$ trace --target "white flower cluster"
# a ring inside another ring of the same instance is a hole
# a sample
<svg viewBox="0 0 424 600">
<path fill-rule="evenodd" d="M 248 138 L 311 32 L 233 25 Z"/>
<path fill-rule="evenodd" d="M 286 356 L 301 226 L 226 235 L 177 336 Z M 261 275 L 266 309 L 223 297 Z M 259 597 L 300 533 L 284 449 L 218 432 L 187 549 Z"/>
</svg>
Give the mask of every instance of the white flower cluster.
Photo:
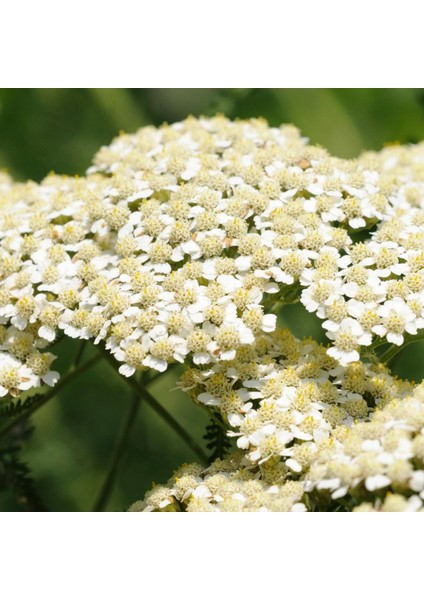
<svg viewBox="0 0 424 600">
<path fill-rule="evenodd" d="M 222 150 L 249 141 L 255 151 L 265 144 L 275 149 L 295 148 L 304 144 L 294 128 L 271 129 L 259 122 L 236 124 L 218 119 L 204 122 L 189 121 L 169 127 L 143 129 L 135 136 L 123 136 L 111 146 L 123 145 L 122 161 L 104 175 L 90 174 L 85 178 L 49 176 L 40 184 L 14 184 L 4 175 L 1 180 L 0 251 L 0 394 L 16 396 L 20 391 L 44 383 L 53 384 L 59 375 L 49 368 L 54 355 L 39 353 L 62 332 L 71 337 L 102 342 L 121 364 L 120 372 L 129 377 L 138 369 L 153 368 L 163 372 L 170 362 L 182 362 L 189 353 L 196 364 L 232 357 L 238 345 L 253 342 L 256 331 L 269 331 L 275 327 L 276 315 L 264 314 L 261 301 L 268 285 L 252 276 L 240 276 L 231 253 L 248 229 L 244 216 L 246 201 L 235 196 L 229 213 L 225 212 L 231 190 L 227 175 L 222 172 Z M 252 189 L 251 204 L 264 202 L 264 196 Z M 113 155 L 113 149 L 100 151 L 99 158 Z M 190 164 L 190 170 L 179 171 L 180 162 Z M 196 185 L 187 183 L 193 176 L 197 172 Z"/>
<path fill-rule="evenodd" d="M 179 385 L 198 403 L 205 406 L 236 441 L 238 452 L 206 469 L 195 464 L 181 468 L 166 486 L 158 486 L 131 510 L 310 510 L 335 503 L 361 511 L 422 510 L 424 495 L 424 391 L 394 377 L 378 362 L 374 350 L 385 343 L 400 346 L 424 329 L 424 145 L 391 147 L 347 161 L 332 157 L 322 148 L 310 146 L 293 126 L 270 127 L 262 120 L 236 121 L 220 117 L 188 120 L 169 126 L 143 128 L 134 135 L 123 134 L 99 151 L 85 177 L 49 176 L 40 183 L 16 183 L 0 172 L 0 396 L 9 399 L 29 389 L 56 383 L 60 375 L 51 368 L 55 357 L 47 348 L 63 335 L 103 345 L 115 358 L 124 377 L 149 368 L 164 372 L 172 362 L 189 363 Z M 297 301 L 319 317 L 331 343 L 328 349 L 311 340 L 298 341 L 286 330 L 276 330 L 276 306 Z"/>
<path fill-rule="evenodd" d="M 424 512 L 422 497 L 414 495 L 408 497 L 401 494 L 389 492 L 384 496 L 382 498 L 378 497 L 372 502 L 364 502 L 352 508 L 352 512 Z"/>
<path fill-rule="evenodd" d="M 385 510 L 396 504 L 404 510 L 413 511 L 422 509 L 424 504 L 424 385 L 420 384 L 409 397 L 403 399 L 395 398 L 382 409 L 375 412 L 369 422 L 358 422 L 352 429 L 340 428 L 334 435 L 334 442 L 326 449 L 318 452 L 310 469 L 305 478 L 305 490 L 309 492 L 316 490 L 327 490 L 333 499 L 343 498 L 348 494 L 357 500 L 371 495 L 374 499 L 374 508 Z M 399 496 L 404 500 L 398 501 Z"/>
<path fill-rule="evenodd" d="M 233 298 L 246 296 L 246 286 L 258 289 L 237 308 L 239 317 L 255 333 L 254 323 L 264 325 L 258 305 L 263 304 L 262 293 L 275 293 L 283 302 L 298 295 L 308 311 L 316 312 L 334 345 L 328 352 L 342 364 L 358 360 L 360 346 L 370 346 L 378 337 L 401 346 L 405 333 L 413 335 L 424 328 L 424 211 L 424 145 L 386 149 L 379 154 L 369 153 L 350 161 L 332 158 L 322 149 L 307 145 L 293 129 L 269 129 L 264 123 L 230 123 L 222 117 L 212 120 L 190 120 L 175 126 L 167 145 L 172 155 L 163 152 L 163 131 L 150 129 L 151 139 L 146 149 L 145 130 L 135 136 L 122 136 L 99 153 L 95 169 L 133 179 L 140 176 L 140 153 L 146 150 L 151 159 L 145 167 L 171 183 L 170 171 L 183 185 L 187 216 L 196 220 L 190 241 L 181 246 L 185 259 L 204 261 L 202 278 L 218 281 Z M 215 200 L 204 204 L 205 189 L 213 190 Z M 223 241 L 212 253 L 211 238 Z M 247 315 L 254 299 L 255 315 Z M 273 324 L 268 315 L 267 330 Z M 210 336 L 210 326 L 202 327 Z M 196 360 L 208 360 L 204 354 Z M 221 356 L 217 347 L 212 353 Z"/>
<path fill-rule="evenodd" d="M 376 407 L 380 408 L 394 398 L 403 399 L 412 389 L 412 385 L 392 377 L 383 365 L 372 365 L 356 362 L 343 367 L 327 354 L 324 347 L 310 339 L 300 342 L 287 330 L 278 330 L 274 333 L 258 336 L 254 345 L 240 347 L 233 361 L 221 362 L 206 370 L 192 368 L 185 371 L 179 384 L 195 402 L 206 405 L 219 412 L 229 436 L 237 438 L 237 446 L 245 451 L 250 465 L 263 464 L 265 468 L 271 464 L 273 470 L 278 465 L 281 475 L 288 471 L 295 474 L 305 473 L 316 460 L 321 450 L 333 445 L 339 430 L 352 427 L 356 421 L 368 421 Z"/>
<path fill-rule="evenodd" d="M 242 463 L 243 455 L 235 453 L 223 460 L 217 459 L 208 469 L 196 464 L 184 465 L 176 471 L 166 485 L 157 485 L 148 493 L 143 501 L 137 501 L 129 508 L 129 512 L 174 512 L 178 511 L 189 512 L 294 512 L 307 510 L 305 505 L 300 501 L 304 494 L 303 483 L 291 481 L 277 485 L 272 485 L 260 479 L 250 471 L 245 468 Z"/>
<path fill-rule="evenodd" d="M 293 126 L 271 128 L 261 120 L 231 122 L 223 117 L 194 119 L 168 126 L 143 128 L 134 135 L 122 135 L 99 152 L 86 178 L 48 176 L 40 185 L 12 183 L 5 175 L 0 179 L 0 395 L 14 394 L 42 383 L 53 384 L 59 375 L 49 369 L 54 355 L 39 352 L 62 334 L 103 344 L 121 364 L 120 372 L 129 377 L 138 369 L 165 370 L 170 363 L 191 358 L 196 366 L 234 359 L 237 348 L 254 342 L 256 336 L 274 329 L 277 321 L 271 305 L 300 299 L 308 311 L 317 312 L 333 345 L 327 352 L 342 365 L 359 360 L 359 349 L 382 340 L 397 344 L 424 327 L 423 172 L 424 146 L 386 150 L 348 161 L 330 157 L 324 149 L 308 145 Z"/>
<path fill-rule="evenodd" d="M 134 504 L 130 510 L 139 511 L 181 510 L 188 511 L 219 510 L 223 511 L 262 510 L 282 511 L 305 510 L 353 510 L 357 512 L 424 512 L 424 384 L 420 384 L 408 397 L 396 397 L 374 411 L 369 419 L 358 417 L 353 424 L 346 423 L 333 426 L 331 435 L 318 441 L 311 456 L 309 452 L 310 441 L 294 437 L 289 448 L 307 459 L 302 465 L 303 473 L 290 469 L 275 454 L 262 463 L 252 464 L 248 453 L 240 450 L 223 461 L 218 460 L 206 471 L 198 465 L 183 466 L 165 486 L 157 486 L 147 493 L 145 499 Z M 378 385 L 383 388 L 387 385 L 382 377 Z"/>
</svg>

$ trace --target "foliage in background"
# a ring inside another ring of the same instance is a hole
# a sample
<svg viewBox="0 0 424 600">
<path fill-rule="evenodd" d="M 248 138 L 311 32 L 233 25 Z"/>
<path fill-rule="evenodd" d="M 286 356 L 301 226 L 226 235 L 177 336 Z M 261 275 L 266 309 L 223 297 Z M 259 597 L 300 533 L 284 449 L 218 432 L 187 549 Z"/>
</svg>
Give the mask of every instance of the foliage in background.
<svg viewBox="0 0 424 600">
<path fill-rule="evenodd" d="M 274 126 L 286 121 L 295 123 L 312 142 L 321 144 L 339 156 L 352 157 L 365 149 L 377 149 L 387 142 L 414 142 L 424 138 L 424 95 L 422 90 L 307 90 L 287 89 L 181 90 L 173 89 L 151 90 L 48 89 L 44 90 L 0 90 L 0 167 L 6 167 L 16 179 L 40 179 L 50 170 L 72 174 L 82 174 L 99 146 L 108 143 L 120 130 L 133 131 L 141 126 L 178 120 L 190 114 L 210 115 L 220 112 L 231 118 L 264 117 Z M 109 461 L 121 421 L 127 411 L 131 396 L 114 371 L 106 366 L 100 365 L 63 391 L 35 416 L 36 431 L 31 437 L 23 436 L 18 443 L 26 446 L 26 461 L 30 461 L 40 498 L 54 510 L 87 510 L 91 507 Z M 166 481 L 174 467 L 196 458 L 159 419 L 148 406 L 142 405 L 109 508 L 113 510 L 125 509 L 133 500 L 142 496 L 153 480 Z M 183 394 L 173 390 L 178 373 L 173 370 L 152 387 L 152 391 L 182 423 L 190 423 L 191 431 L 201 443 L 207 421 Z M 279 318 L 282 325 L 289 323 L 292 331 L 299 336 L 306 334 L 320 338 L 320 330 L 313 317 L 288 306 Z M 417 345 L 413 350 L 404 352 L 396 364 L 396 371 L 406 378 L 419 379 L 419 349 Z M 60 356 L 58 367 L 63 373 L 77 350 L 72 340 L 63 340 L 55 351 Z M 16 499 L 26 495 L 0 495 L 0 510 L 21 510 L 29 507 L 23 501 L 16 505 Z M 0 469 L 0 481 L 10 473 L 11 449 Z M 18 470 L 25 480 L 25 467 L 21 464 Z M 207 438 L 202 444 L 206 450 Z"/>
</svg>

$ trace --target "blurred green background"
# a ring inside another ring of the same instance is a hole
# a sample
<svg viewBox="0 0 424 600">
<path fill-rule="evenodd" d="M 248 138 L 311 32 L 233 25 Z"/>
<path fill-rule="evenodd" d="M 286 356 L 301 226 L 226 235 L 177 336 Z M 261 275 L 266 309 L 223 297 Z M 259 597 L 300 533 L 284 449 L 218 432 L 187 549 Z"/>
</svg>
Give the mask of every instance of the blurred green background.
<svg viewBox="0 0 424 600">
<path fill-rule="evenodd" d="M 130 132 L 144 125 L 180 120 L 190 114 L 212 115 L 220 112 L 231 118 L 265 117 L 271 125 L 294 122 L 313 143 L 325 145 L 334 155 L 352 158 L 364 149 L 378 149 L 389 142 L 411 143 L 424 139 L 424 90 L 420 89 L 2 89 L 0 93 L 0 168 L 5 168 L 18 180 L 32 179 L 39 180 L 50 171 L 71 174 L 83 174 L 97 149 L 111 140 L 121 129 Z M 79 511 L 90 510 L 107 468 L 119 428 L 129 406 L 131 393 L 108 365 L 99 364 L 77 380 L 39 411 L 33 419 L 36 428 L 25 449 L 24 456 L 30 465 L 40 494 L 51 511 Z M 142 405 L 107 510 L 125 510 L 129 504 L 143 496 L 153 482 L 165 482 L 180 463 L 196 460 L 195 454 L 147 406 Z M 151 391 L 200 443 L 207 421 L 204 414 L 185 395 L 173 390 L 178 373 L 176 369 L 153 385 Z M 296 335 L 310 335 L 323 340 L 319 324 L 298 305 L 284 308 L 279 323 L 289 326 Z M 405 377 L 421 380 L 422 344 L 406 348 L 395 364 L 395 371 Z M 58 369 L 63 372 L 78 349 L 77 342 L 66 340 L 56 347 Z M 0 510 L 22 510 L 9 493 L 0 496 Z M 84 357 L 88 358 L 94 349 L 87 349 Z"/>
</svg>

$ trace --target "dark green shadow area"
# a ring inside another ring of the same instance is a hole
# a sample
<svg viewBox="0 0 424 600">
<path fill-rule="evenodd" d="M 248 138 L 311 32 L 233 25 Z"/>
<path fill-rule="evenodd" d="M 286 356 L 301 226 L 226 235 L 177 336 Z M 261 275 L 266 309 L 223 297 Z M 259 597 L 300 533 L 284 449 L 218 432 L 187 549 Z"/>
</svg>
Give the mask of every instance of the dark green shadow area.
<svg viewBox="0 0 424 600">
<path fill-rule="evenodd" d="M 23 457 L 30 465 L 39 492 L 44 502 L 51 511 L 83 511 L 91 509 L 108 467 L 118 432 L 129 408 L 132 392 L 106 362 L 100 362 L 91 369 L 75 379 L 54 398 L 36 413 L 33 419 L 35 430 L 24 450 Z M 166 481 L 175 469 L 183 463 L 196 461 L 196 456 L 167 424 L 162 421 L 151 408 L 142 402 L 140 410 L 130 436 L 128 445 L 113 493 L 108 504 L 107 510 L 126 510 L 131 503 L 144 495 L 154 482 Z M 154 395 L 205 449 L 202 438 L 208 419 L 190 400 L 184 393 L 173 389 L 179 373 L 176 369 L 162 377 L 149 388 Z M 64 373 L 78 351 L 79 341 L 65 339 L 54 350 L 60 358 L 55 363 L 59 371 Z M 0 499 L 0 510 L 20 510 L 10 496 L 2 495 Z M 98 351 L 87 345 L 83 361 Z"/>
<path fill-rule="evenodd" d="M 309 313 L 302 304 L 297 303 L 295 304 L 287 305 L 282 307 L 277 316 L 277 322 L 279 327 L 286 328 L 290 330 L 297 338 L 301 339 L 305 337 L 311 337 L 321 343 L 328 343 L 329 341 L 326 337 L 321 325 L 322 321 L 313 313 Z"/>
<path fill-rule="evenodd" d="M 392 372 L 402 378 L 410 380 L 419 383 L 423 380 L 424 352 L 424 342 L 419 342 L 410 344 L 397 355 L 390 364 Z"/>
</svg>

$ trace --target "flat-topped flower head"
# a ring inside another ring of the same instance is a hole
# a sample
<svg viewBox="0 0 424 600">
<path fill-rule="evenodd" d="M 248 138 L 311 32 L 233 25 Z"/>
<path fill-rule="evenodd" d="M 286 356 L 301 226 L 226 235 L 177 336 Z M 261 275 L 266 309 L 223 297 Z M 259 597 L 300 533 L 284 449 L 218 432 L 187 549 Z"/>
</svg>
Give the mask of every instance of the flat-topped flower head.
<svg viewBox="0 0 424 600">
<path fill-rule="evenodd" d="M 326 449 L 324 453 L 319 449 L 314 459 L 314 463 L 305 478 L 305 490 L 309 492 L 313 490 L 326 490 L 334 500 L 349 495 L 359 504 L 355 510 L 410 511 L 422 510 L 424 502 L 424 389 L 421 384 L 406 398 L 394 398 L 379 410 L 374 413 L 369 420 L 360 420 L 348 431 L 341 436 L 337 436 L 330 449 Z M 380 500 L 382 493 L 386 494 L 384 501 Z"/>
<path fill-rule="evenodd" d="M 388 398 L 403 398 L 412 390 L 412 386 L 393 378 L 383 366 L 356 362 L 344 367 L 339 365 L 339 360 L 330 358 L 324 347 L 309 339 L 297 341 L 288 330 L 279 330 L 273 333 L 263 333 L 249 346 L 238 346 L 230 356 L 208 368 L 190 369 L 189 375 L 183 376 L 179 384 L 196 403 L 201 403 L 213 410 L 221 419 L 228 436 L 235 438 L 237 446 L 246 452 L 246 459 L 250 465 L 266 465 L 268 461 L 278 459 L 293 473 L 305 473 L 317 455 L 320 445 L 332 439 L 333 431 L 340 426 L 351 428 L 358 420 L 368 422 L 376 408 L 385 405 Z M 352 338 L 356 348 L 357 339 Z"/>
<path fill-rule="evenodd" d="M 129 512 L 286 512 L 307 511 L 306 506 L 302 503 L 303 485 L 295 482 L 271 484 L 264 479 L 260 479 L 243 465 L 243 455 L 235 452 L 224 460 L 218 459 L 207 469 L 195 464 L 183 465 L 165 485 L 158 485 L 148 492 L 143 500 L 137 501 L 129 508 Z"/>
<path fill-rule="evenodd" d="M 262 406 L 266 412 L 268 425 L 255 432 L 256 415 L 245 418 L 245 432 L 250 431 L 264 454 L 269 453 L 265 461 L 252 463 L 244 443 L 238 451 L 215 461 L 207 468 L 195 464 L 182 466 L 165 485 L 157 485 L 141 500 L 133 504 L 129 510 L 133 512 L 166 511 L 235 512 L 291 511 L 348 509 L 357 512 L 423 512 L 424 505 L 424 394 L 422 385 L 417 387 L 407 397 L 399 395 L 402 387 L 388 380 L 393 400 L 369 415 L 359 414 L 350 424 L 345 421 L 347 411 L 360 405 L 359 396 L 351 396 L 349 400 L 327 407 L 334 409 L 334 421 L 330 436 L 320 436 L 312 443 L 307 436 L 298 436 L 282 454 L 286 457 L 284 464 L 278 455 L 285 442 L 279 438 L 276 426 L 269 423 L 278 413 L 270 398 L 277 395 L 277 385 L 269 379 L 262 389 L 268 400 Z M 305 410 L 309 403 L 298 392 L 296 410 Z M 314 430 L 314 417 L 304 418 L 304 432 Z M 293 413 L 290 418 L 285 417 L 285 427 L 294 423 Z M 352 365 L 348 367 L 351 376 L 355 370 Z M 198 378 L 191 377 L 195 386 Z"/>
<path fill-rule="evenodd" d="M 232 121 L 220 116 L 213 118 L 190 118 L 172 125 L 142 128 L 136 134 L 123 134 L 98 152 L 86 177 L 47 176 L 41 183 L 14 183 L 3 173 L 0 179 L 1 224 L 0 229 L 0 324 L 33 335 L 33 350 L 40 351 L 63 335 L 104 344 L 117 360 L 124 376 L 149 367 L 164 372 L 171 363 L 191 361 L 203 368 L 234 359 L 238 350 L 276 328 L 276 317 L 269 308 L 276 301 L 284 303 L 300 300 L 306 310 L 316 313 L 332 343 L 328 356 L 343 365 L 357 361 L 362 350 L 382 341 L 399 344 L 424 328 L 423 173 L 423 145 L 383 150 L 348 161 L 331 157 L 325 150 L 309 145 L 294 126 L 270 127 L 264 120 Z M 8 353 L 11 334 L 7 334 L 3 352 Z"/>
</svg>

